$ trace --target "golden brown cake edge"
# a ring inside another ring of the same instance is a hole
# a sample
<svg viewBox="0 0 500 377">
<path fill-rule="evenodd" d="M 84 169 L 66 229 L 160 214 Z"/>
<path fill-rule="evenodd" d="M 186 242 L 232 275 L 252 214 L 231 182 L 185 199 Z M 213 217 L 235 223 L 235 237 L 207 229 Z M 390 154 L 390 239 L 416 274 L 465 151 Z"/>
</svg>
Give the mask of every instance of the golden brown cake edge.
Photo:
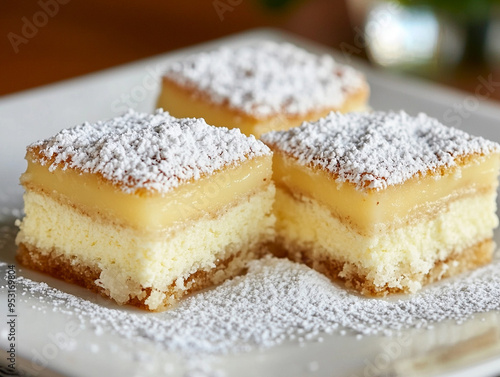
<svg viewBox="0 0 500 377">
<path fill-rule="evenodd" d="M 295 246 L 285 242 L 279 237 L 275 245 L 272 249 L 273 254 L 278 257 L 285 257 L 297 263 L 302 263 L 315 270 L 323 274 L 331 280 L 337 282 L 342 282 L 347 287 L 355 290 L 366 296 L 381 297 L 391 294 L 404 293 L 408 293 L 407 289 L 396 288 L 387 286 L 377 286 L 371 281 L 366 278 L 366 274 L 362 273 L 356 265 L 325 256 L 319 258 L 313 255 L 313 250 L 307 250 Z M 491 262 L 495 245 L 492 239 L 487 239 L 477 243 L 474 245 L 459 252 L 454 252 L 445 260 L 438 260 L 427 274 L 419 277 L 417 276 L 412 277 L 420 282 L 422 286 L 478 268 Z M 349 266 L 349 274 L 341 274 L 347 264 Z"/>
<path fill-rule="evenodd" d="M 62 255 L 54 256 L 53 252 L 46 254 L 34 246 L 21 243 L 18 247 L 16 259 L 23 266 L 35 271 L 44 273 L 63 281 L 81 286 L 105 297 L 110 297 L 105 289 L 96 284 L 102 270 L 96 265 L 86 265 L 78 263 L 77 259 Z M 235 277 L 244 273 L 246 269 L 246 263 L 267 254 L 267 242 L 256 245 L 253 249 L 238 252 L 216 262 L 216 266 L 209 270 L 199 270 L 191 274 L 186 280 L 186 284 L 189 288 L 185 290 L 175 289 L 177 285 L 173 282 L 164 293 L 168 296 L 155 311 L 162 311 L 176 304 L 180 298 L 197 291 L 212 287 L 227 279 Z M 134 297 L 129 299 L 125 304 L 130 305 L 146 310 L 151 311 L 145 303 L 152 291 L 151 287 L 142 288 L 142 298 Z"/>
</svg>

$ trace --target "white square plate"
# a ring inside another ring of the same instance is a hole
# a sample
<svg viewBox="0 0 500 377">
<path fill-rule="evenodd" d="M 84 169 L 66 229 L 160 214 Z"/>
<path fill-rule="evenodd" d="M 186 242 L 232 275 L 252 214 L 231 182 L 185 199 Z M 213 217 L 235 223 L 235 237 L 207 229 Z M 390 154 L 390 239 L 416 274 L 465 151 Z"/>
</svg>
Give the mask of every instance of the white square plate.
<svg viewBox="0 0 500 377">
<path fill-rule="evenodd" d="M 158 56 L 93 74 L 0 98 L 0 261 L 14 263 L 15 247 L 13 239 L 15 218 L 21 216 L 22 192 L 17 180 L 25 168 L 24 154 L 26 144 L 53 134 L 61 129 L 83 122 L 109 118 L 118 115 L 130 106 L 140 111 L 152 111 L 160 86 L 160 75 L 164 62 L 192 52 L 210 49 L 223 44 L 239 45 L 262 39 L 292 42 L 313 52 L 330 54 L 340 61 L 345 61 L 346 56 L 327 48 L 281 32 L 264 29 L 241 34 L 183 50 Z M 214 358 L 213 364 L 228 376 L 369 376 L 382 375 L 394 366 L 402 368 L 440 353 L 448 361 L 435 363 L 425 369 L 406 369 L 405 375 L 414 370 L 415 375 L 437 375 L 488 376 L 500 373 L 500 352 L 498 346 L 500 315 L 497 311 L 475 317 L 460 326 L 453 323 L 440 323 L 433 330 L 408 332 L 411 341 L 402 344 L 398 339 L 379 336 L 363 337 L 360 341 L 354 336 L 326 335 L 323 343 L 308 343 L 301 348 L 298 343 L 288 342 L 272 349 Z M 54 336 L 77 319 L 73 316 L 49 311 L 45 314 L 31 307 L 36 298 L 27 296 L 18 297 L 16 353 L 19 366 L 34 375 L 109 376 L 142 376 L 183 375 L 183 364 L 174 356 L 145 345 L 134 351 L 134 345 L 113 334 L 96 335 L 94 331 L 85 330 L 75 335 L 73 347 L 65 349 L 54 348 Z M 388 74 L 374 69 L 359 60 L 350 62 L 365 73 L 371 87 L 371 107 L 381 110 L 405 110 L 411 114 L 425 112 L 448 124 L 478 135 L 500 142 L 500 106 L 494 103 L 417 80 Z M 117 307 L 82 289 L 31 271 L 18 268 L 18 274 L 39 281 L 45 281 L 51 286 L 109 307 Z M 1 289 L 0 300 L 2 309 L 0 321 L 0 346 L 7 349 L 7 334 L 6 289 Z M 452 346 L 461 342 L 461 347 L 476 336 L 487 338 L 486 346 L 472 349 L 454 359 Z M 500 244 L 499 232 L 495 232 L 496 243 Z M 132 311 L 136 309 L 123 307 L 119 310 Z M 478 77 L 478 87 L 485 84 Z M 116 347 L 121 347 L 123 352 L 116 353 Z M 0 272 L 5 276 L 5 265 Z M 3 355 L 0 364 L 5 364 Z"/>
</svg>

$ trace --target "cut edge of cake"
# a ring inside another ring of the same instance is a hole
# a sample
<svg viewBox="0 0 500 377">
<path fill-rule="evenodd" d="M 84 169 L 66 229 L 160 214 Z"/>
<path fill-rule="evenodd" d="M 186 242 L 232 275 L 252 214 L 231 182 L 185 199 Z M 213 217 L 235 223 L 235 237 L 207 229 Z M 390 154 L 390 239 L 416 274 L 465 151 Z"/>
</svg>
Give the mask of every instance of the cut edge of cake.
<svg viewBox="0 0 500 377">
<path fill-rule="evenodd" d="M 103 207 L 91 208 L 92 202 L 80 202 L 77 195 L 70 198 L 37 181 L 42 175 L 28 169 L 21 181 L 25 188 L 25 218 L 17 224 L 21 228 L 15 241 L 19 248 L 17 258 L 23 265 L 99 292 L 121 304 L 127 303 L 154 311 L 163 310 L 188 293 L 213 285 L 243 272 L 247 261 L 261 256 L 274 238 L 274 216 L 272 212 L 275 191 L 271 176 L 271 151 L 262 143 L 237 131 L 213 127 L 198 119 L 177 119 L 158 110 L 154 115 L 131 112 L 105 122 L 87 123 L 60 132 L 53 137 L 29 146 L 27 157 L 44 172 L 64 185 L 66 180 L 76 179 L 79 187 L 86 184 L 85 178 L 97 177 L 98 184 L 86 186 L 97 197 L 106 189 L 111 194 L 121 194 L 123 199 L 133 198 L 141 203 L 154 198 L 167 205 L 172 193 L 186 187 L 193 187 L 183 193 L 185 198 L 195 198 L 202 190 L 229 191 L 235 174 L 240 182 L 257 173 L 260 178 L 241 188 L 239 194 L 230 200 L 220 200 L 220 206 L 207 210 L 202 207 L 194 215 L 155 230 L 115 218 Z M 199 187 L 194 184 L 200 181 L 207 181 L 213 185 Z M 247 165 L 247 171 L 233 168 Z M 68 176 L 60 172 L 79 172 Z M 161 208 L 149 209 L 161 213 Z M 260 162 L 248 165 L 253 160 Z"/>
<path fill-rule="evenodd" d="M 444 126 L 435 120 L 422 114 L 414 118 L 404 113 L 387 113 L 378 112 L 370 114 L 332 114 L 321 120 L 291 130 L 263 135 L 262 140 L 273 149 L 275 165 L 283 165 L 273 174 L 277 189 L 275 208 L 277 219 L 277 255 L 303 262 L 335 279 L 340 279 L 365 294 L 376 295 L 399 292 L 415 292 L 426 284 L 488 263 L 491 259 L 494 247 L 492 240 L 494 228 L 498 226 L 496 211 L 496 193 L 500 154 L 499 145 Z M 390 216 L 381 217 L 379 209 L 401 204 L 402 199 L 397 197 L 408 182 L 416 186 L 427 180 L 428 186 L 420 186 L 427 194 L 410 204 L 408 215 L 393 223 Z M 336 192 L 338 207 L 327 201 L 328 197 L 319 195 L 321 185 Z M 356 222 L 361 219 L 363 203 L 372 203 L 367 207 L 368 228 L 359 228 Z M 311 176 L 294 177 L 292 173 L 295 166 L 302 166 Z M 446 187 L 438 191 L 440 181 Z M 481 169 L 475 178 L 473 171 Z M 440 194 L 433 197 L 433 189 Z"/>
</svg>

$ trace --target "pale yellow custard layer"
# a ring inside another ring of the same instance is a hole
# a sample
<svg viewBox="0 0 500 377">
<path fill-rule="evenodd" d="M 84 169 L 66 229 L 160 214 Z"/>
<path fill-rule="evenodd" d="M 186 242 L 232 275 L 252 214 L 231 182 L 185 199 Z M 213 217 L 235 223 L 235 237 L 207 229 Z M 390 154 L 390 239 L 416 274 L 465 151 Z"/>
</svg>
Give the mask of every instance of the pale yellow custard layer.
<svg viewBox="0 0 500 377">
<path fill-rule="evenodd" d="M 27 191 L 24 196 L 26 216 L 20 224 L 20 230 L 15 241 L 37 249 L 43 254 L 49 255 L 56 260 L 59 254 L 86 266 L 97 266 L 101 271 L 98 283 L 109 292 L 109 295 L 119 303 L 125 302 L 132 296 L 142 294 L 142 288 L 152 288 L 157 298 L 149 299 L 146 303 L 151 310 L 156 310 L 163 300 L 164 296 L 163 292 L 175 281 L 178 289 L 183 290 L 187 288 L 185 279 L 198 270 L 210 271 L 220 259 L 225 259 L 240 252 L 244 256 L 259 245 L 272 241 L 274 237 L 274 217 L 271 210 L 275 194 L 274 186 L 270 184 L 246 198 L 235 203 L 217 216 L 208 215 L 196 220 L 188 221 L 186 227 L 166 236 L 154 239 L 130 228 L 118 226 L 108 222 L 93 219 L 42 193 Z"/>
<path fill-rule="evenodd" d="M 377 229 L 384 229 L 383 224 L 391 224 L 399 220 L 403 221 L 409 217 L 418 214 L 419 210 L 425 211 L 430 205 L 444 199 L 453 199 L 454 196 L 471 194 L 481 191 L 488 191 L 493 192 L 497 186 L 497 176 L 500 164 L 499 155 L 479 156 L 470 159 L 466 164 L 451 169 L 443 175 L 430 175 L 423 177 L 415 177 L 400 185 L 389 186 L 387 189 L 378 191 L 372 190 L 361 191 L 356 189 L 353 184 L 335 182 L 335 177 L 323 170 L 310 168 L 302 165 L 292 158 L 278 151 L 274 151 L 273 177 L 278 187 L 285 188 L 292 192 L 312 198 L 327 206 L 335 216 L 339 218 L 362 233 L 368 234 Z"/>
<path fill-rule="evenodd" d="M 358 271 L 377 287 L 397 288 L 413 292 L 421 288 L 421 281 L 432 269 L 438 261 L 445 261 L 451 256 L 456 255 L 478 243 L 490 239 L 493 235 L 493 229 L 498 226 L 498 219 L 496 215 L 496 191 L 460 198 L 450 202 L 432 217 L 421 219 L 417 222 L 399 227 L 391 231 L 367 236 L 358 233 L 342 221 L 332 216 L 327 206 L 307 197 L 297 198 L 278 188 L 274 207 L 277 220 L 276 231 L 282 245 L 290 250 L 294 248 L 308 252 L 317 260 L 322 260 L 326 257 L 344 264 L 342 275 L 348 276 L 350 265 L 356 266 Z"/>
<path fill-rule="evenodd" d="M 164 78 L 163 83 L 162 90 L 157 103 L 157 108 L 162 108 L 173 116 L 181 118 L 186 117 L 191 117 L 204 118 L 207 123 L 215 126 L 231 128 L 239 128 L 244 134 L 249 135 L 254 134 L 257 138 L 264 133 L 274 130 L 284 130 L 298 126 L 305 121 L 314 121 L 325 116 L 332 111 L 350 112 L 351 111 L 362 111 L 366 109 L 366 104 L 368 96 L 368 89 L 364 88 L 359 92 L 354 94 L 339 108 L 318 109 L 303 116 L 287 116 L 280 114 L 263 119 L 259 119 L 231 109 L 221 105 L 215 105 L 208 100 L 204 95 L 182 87 L 168 79 Z"/>
<path fill-rule="evenodd" d="M 98 214 L 116 223 L 151 232 L 160 231 L 172 226 L 183 224 L 186 220 L 198 218 L 207 213 L 214 213 L 242 197 L 247 195 L 270 183 L 272 172 L 272 156 L 264 156 L 245 161 L 234 167 L 230 167 L 209 176 L 184 184 L 173 190 L 164 194 L 144 192 L 133 194 L 126 193 L 96 174 L 80 173 L 71 169 L 49 171 L 49 164 L 42 166 L 27 155 L 28 168 L 21 178 L 21 183 L 30 190 L 42 190 L 48 194 L 54 193 L 58 197 L 90 214 Z"/>
</svg>

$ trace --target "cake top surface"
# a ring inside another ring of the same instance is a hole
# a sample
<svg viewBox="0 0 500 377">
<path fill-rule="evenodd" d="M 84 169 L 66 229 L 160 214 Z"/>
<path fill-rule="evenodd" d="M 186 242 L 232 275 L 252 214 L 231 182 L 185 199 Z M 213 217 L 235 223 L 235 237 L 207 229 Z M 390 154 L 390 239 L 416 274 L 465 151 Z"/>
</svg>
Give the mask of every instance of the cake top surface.
<svg viewBox="0 0 500 377">
<path fill-rule="evenodd" d="M 207 95 L 211 102 L 227 106 L 257 118 L 265 118 L 276 114 L 303 115 L 312 111 L 341 106 L 350 94 L 363 88 L 366 84 L 363 76 L 351 67 L 339 64 L 329 55 L 315 55 L 288 43 L 280 43 L 264 41 L 243 46 L 233 47 L 222 47 L 212 51 L 195 54 L 174 62 L 167 67 L 165 76 L 180 85 L 193 88 Z"/>
<path fill-rule="evenodd" d="M 252 136 L 248 137 L 244 135 L 237 129 L 230 130 L 224 128 L 207 125 L 203 119 L 189 118 L 175 118 L 159 109 L 153 114 L 140 113 L 130 110 L 125 114 L 106 121 L 100 121 L 92 124 L 87 122 L 72 128 L 62 130 L 54 136 L 30 145 L 27 150 L 37 151 L 34 155 L 35 161 L 43 164 L 50 164 L 50 170 L 71 168 L 81 172 L 98 174 L 119 187 L 123 191 L 131 193 L 139 189 L 155 192 L 165 193 L 184 183 L 209 175 L 225 167 L 234 165 L 247 159 L 270 154 L 269 148 Z"/>
<path fill-rule="evenodd" d="M 282 151 L 296 159 L 301 164 L 322 169 L 335 175 L 338 182 L 352 182 L 358 190 L 369 189 L 382 190 L 391 185 L 398 185 L 419 174 L 423 176 L 443 168 L 449 168 L 457 165 L 457 159 L 474 154 L 500 153 L 500 145 L 482 138 L 470 135 L 463 131 L 445 126 L 435 119 L 423 114 L 413 117 L 403 112 L 381 112 L 341 114 L 332 112 L 326 117 L 311 123 L 305 122 L 299 127 L 285 131 L 276 131 L 265 134 L 261 139 L 273 148 Z"/>
</svg>

